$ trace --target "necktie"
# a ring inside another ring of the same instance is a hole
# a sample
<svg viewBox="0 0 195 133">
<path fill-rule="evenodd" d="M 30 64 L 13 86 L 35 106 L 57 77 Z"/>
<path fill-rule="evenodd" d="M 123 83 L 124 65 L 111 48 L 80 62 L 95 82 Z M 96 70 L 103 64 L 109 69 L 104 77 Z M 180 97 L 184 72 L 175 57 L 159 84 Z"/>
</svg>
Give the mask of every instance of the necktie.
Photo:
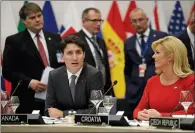
<svg viewBox="0 0 195 133">
<path fill-rule="evenodd" d="M 48 63 L 48 62 L 44 48 L 42 42 L 40 40 L 40 35 L 38 34 L 36 35 L 37 39 L 37 43 L 39 52 L 45 67 L 50 65 Z"/>
<path fill-rule="evenodd" d="M 145 45 L 144 35 L 142 33 L 141 38 L 141 46 L 143 52 Z"/>
<path fill-rule="evenodd" d="M 106 71 L 105 73 L 105 67 L 102 61 L 103 61 L 102 58 L 104 58 L 103 55 L 103 53 L 98 44 L 95 36 L 94 35 L 91 39 L 93 43 L 93 45 L 95 49 L 94 51 L 95 57 L 96 68 L 101 71 L 103 78 L 104 84 L 105 86 L 106 78 L 106 74 L 105 76 Z"/>
<path fill-rule="evenodd" d="M 76 75 L 72 75 L 71 78 L 70 88 L 73 100 L 74 101 L 75 92 L 75 88 L 76 84 L 75 83 L 75 79 L 78 77 Z"/>
</svg>

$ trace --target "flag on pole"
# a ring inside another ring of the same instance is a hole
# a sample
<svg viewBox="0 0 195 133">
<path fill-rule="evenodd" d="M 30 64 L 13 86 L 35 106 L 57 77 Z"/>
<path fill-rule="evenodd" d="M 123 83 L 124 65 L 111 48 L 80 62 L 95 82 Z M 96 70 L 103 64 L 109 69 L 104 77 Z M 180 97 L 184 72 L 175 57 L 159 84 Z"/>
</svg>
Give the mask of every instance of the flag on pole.
<svg viewBox="0 0 195 133">
<path fill-rule="evenodd" d="M 130 22 L 131 22 L 130 18 L 130 14 L 132 10 L 136 8 L 136 2 L 135 1 L 131 1 L 129 5 L 128 9 L 126 13 L 125 18 L 123 22 L 124 29 L 126 33 L 126 37 L 128 38 L 132 36 L 134 33 L 135 35 L 135 31 Z"/>
<path fill-rule="evenodd" d="M 43 29 L 47 31 L 53 32 L 54 33 L 58 33 L 58 28 L 55 17 L 52 7 L 51 2 L 49 1 L 45 1 L 43 8 L 44 25 Z"/>
<path fill-rule="evenodd" d="M 114 90 L 115 96 L 118 98 L 124 98 L 125 93 L 125 89 L 124 70 L 124 41 L 126 38 L 125 29 L 124 31 L 123 23 L 121 17 L 120 12 L 118 8 L 117 2 L 114 0 L 112 4 L 109 12 L 108 17 L 103 26 L 102 32 L 104 40 L 105 40 L 108 51 L 109 61 L 111 74 L 111 78 L 112 82 L 116 80 L 119 82 L 117 83 L 119 84 L 115 85 Z"/>
<path fill-rule="evenodd" d="M 21 19 L 20 18 L 18 25 L 18 32 L 24 31 L 26 28 L 26 27 L 23 23 Z M 26 1 L 25 0 L 24 5 L 28 3 L 28 1 Z"/>
<path fill-rule="evenodd" d="M 167 27 L 166 25 L 164 11 L 162 5 L 163 4 L 162 1 L 155 1 L 154 9 L 153 11 L 153 15 L 151 21 L 151 25 L 152 29 L 157 30 L 158 30 L 162 31 L 167 32 Z"/>
<path fill-rule="evenodd" d="M 1 54 L 3 53 L 5 42 L 6 38 L 11 35 L 17 33 L 17 25 L 15 20 L 14 19 L 14 15 L 12 10 L 11 3 L 10 1 L 4 1 L 0 3 L 2 4 L 1 7 L 2 7 L 1 10 L 2 12 L 3 10 L 3 13 L 1 12 Z M 2 77 L 2 73 L 1 76 L 1 84 L 2 90 L 7 90 L 10 94 L 11 90 L 11 83 Z M 1 57 L 0 61 L 2 62 L 2 55 L 1 56 Z M 2 64 L 1 62 L 1 67 L 2 69 Z"/>
<path fill-rule="evenodd" d="M 180 4 L 180 1 L 176 1 L 175 7 L 172 13 L 171 19 L 170 19 L 168 27 L 168 32 L 171 34 L 176 34 L 186 29 L 186 24 L 183 13 L 182 8 Z"/>
<path fill-rule="evenodd" d="M 63 24 L 66 28 L 66 29 L 61 35 L 62 39 L 63 39 L 69 34 L 76 33 L 80 28 L 81 30 L 81 20 L 79 15 L 78 14 L 77 9 L 75 4 L 77 4 L 73 1 L 70 1 L 68 6 L 64 14 L 64 19 Z"/>
<path fill-rule="evenodd" d="M 195 17 L 195 1 L 191 9 L 189 17 L 187 23 L 188 26 L 192 17 Z"/>
</svg>

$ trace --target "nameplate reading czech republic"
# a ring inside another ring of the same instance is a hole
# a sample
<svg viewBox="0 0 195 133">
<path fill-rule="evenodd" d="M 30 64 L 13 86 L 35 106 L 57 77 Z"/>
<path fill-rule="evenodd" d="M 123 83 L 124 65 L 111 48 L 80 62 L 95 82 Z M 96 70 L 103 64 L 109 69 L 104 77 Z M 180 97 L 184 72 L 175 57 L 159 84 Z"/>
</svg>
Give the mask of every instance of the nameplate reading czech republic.
<svg viewBox="0 0 195 133">
<path fill-rule="evenodd" d="M 150 126 L 154 126 L 162 128 L 170 128 L 179 129 L 180 127 L 180 119 L 176 118 L 168 117 L 156 117 L 154 118 L 155 117 L 149 119 L 149 124 Z"/>
</svg>

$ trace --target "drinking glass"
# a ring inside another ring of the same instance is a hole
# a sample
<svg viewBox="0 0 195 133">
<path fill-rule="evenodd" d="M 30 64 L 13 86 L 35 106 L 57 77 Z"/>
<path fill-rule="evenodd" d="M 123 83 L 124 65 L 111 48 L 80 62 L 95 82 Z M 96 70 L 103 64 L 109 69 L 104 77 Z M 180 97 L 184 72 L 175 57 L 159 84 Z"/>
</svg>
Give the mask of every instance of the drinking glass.
<svg viewBox="0 0 195 133">
<path fill-rule="evenodd" d="M 186 90 L 182 91 L 180 93 L 180 102 L 183 107 L 185 111 L 186 116 L 187 116 L 187 112 L 189 107 L 193 102 L 193 97 L 190 91 Z"/>
<path fill-rule="evenodd" d="M 9 93 L 6 91 L 1 91 L 1 113 L 4 114 L 6 109 L 7 103 L 8 105 L 9 97 Z"/>
<path fill-rule="evenodd" d="M 19 99 L 18 96 L 11 96 L 10 105 L 11 108 L 14 114 L 15 114 L 17 108 L 18 108 L 20 101 L 19 103 Z"/>
<path fill-rule="evenodd" d="M 100 90 L 92 90 L 90 97 L 91 102 L 93 103 L 96 108 L 96 114 L 98 114 L 98 108 L 100 104 L 103 100 L 103 98 L 102 91 Z"/>
<path fill-rule="evenodd" d="M 110 111 L 114 104 L 114 97 L 110 96 L 104 96 L 103 102 L 103 106 L 106 108 L 108 115 L 110 112 Z"/>
</svg>

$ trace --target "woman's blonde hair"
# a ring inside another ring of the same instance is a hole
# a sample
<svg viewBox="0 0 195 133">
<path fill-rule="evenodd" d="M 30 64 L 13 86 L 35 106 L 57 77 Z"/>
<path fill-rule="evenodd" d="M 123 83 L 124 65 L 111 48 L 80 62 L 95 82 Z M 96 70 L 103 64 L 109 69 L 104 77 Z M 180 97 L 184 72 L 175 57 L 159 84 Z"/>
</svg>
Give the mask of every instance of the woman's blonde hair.
<svg viewBox="0 0 195 133">
<path fill-rule="evenodd" d="M 167 36 L 152 43 L 152 48 L 154 52 L 156 48 L 159 45 L 161 45 L 166 55 L 174 54 L 173 55 L 173 70 L 176 75 L 183 78 L 188 76 L 189 75 L 193 73 L 193 72 L 190 68 L 190 66 L 188 60 L 187 54 L 187 50 L 184 44 L 177 38 L 173 36 Z M 156 72 L 157 74 L 161 74 L 162 72 L 158 70 Z"/>
</svg>

